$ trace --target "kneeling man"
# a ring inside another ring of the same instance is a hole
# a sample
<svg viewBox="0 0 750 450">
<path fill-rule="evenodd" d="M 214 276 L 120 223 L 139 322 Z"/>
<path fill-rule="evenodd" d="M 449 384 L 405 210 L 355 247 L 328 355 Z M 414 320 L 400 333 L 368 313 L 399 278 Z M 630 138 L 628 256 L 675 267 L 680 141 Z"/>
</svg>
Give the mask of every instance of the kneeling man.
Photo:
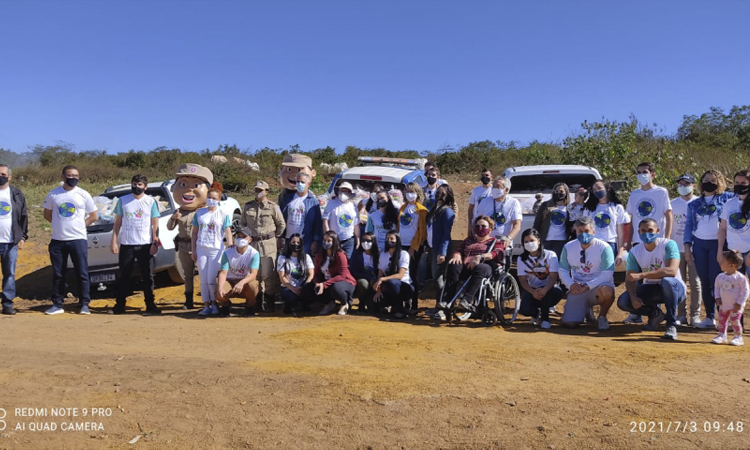
<svg viewBox="0 0 750 450">
<path fill-rule="evenodd" d="M 260 260 L 260 253 L 249 245 L 251 240 L 248 236 L 247 231 L 243 229 L 237 232 L 234 246 L 226 249 L 221 260 L 221 266 L 218 276 L 218 282 L 217 303 L 219 304 L 221 316 L 229 316 L 232 298 L 245 298 L 246 315 L 250 316 L 254 315 L 254 309 L 259 288 L 257 277 Z"/>
</svg>

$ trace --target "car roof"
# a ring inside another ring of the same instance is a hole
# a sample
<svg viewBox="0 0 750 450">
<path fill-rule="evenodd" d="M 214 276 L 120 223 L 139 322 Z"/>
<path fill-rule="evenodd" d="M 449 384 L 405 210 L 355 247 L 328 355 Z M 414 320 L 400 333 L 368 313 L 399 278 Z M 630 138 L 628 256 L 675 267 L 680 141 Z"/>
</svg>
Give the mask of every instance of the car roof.
<svg viewBox="0 0 750 450">
<path fill-rule="evenodd" d="M 123 190 L 127 190 L 129 191 L 131 187 L 130 183 L 124 184 L 112 186 L 105 189 L 105 193 L 109 193 L 116 192 Z M 158 188 L 169 184 L 175 180 L 170 180 L 166 182 L 162 181 L 155 182 L 151 182 L 147 184 L 147 189 Z"/>
<path fill-rule="evenodd" d="M 362 166 L 349 169 L 343 172 L 340 178 L 344 180 L 360 180 L 362 176 L 378 176 L 383 179 L 374 181 L 378 181 L 394 183 L 398 183 L 402 182 L 404 178 L 413 173 L 421 173 L 422 171 L 411 168 L 398 167 L 394 166 Z M 365 180 L 369 182 L 373 180 Z"/>
<path fill-rule="evenodd" d="M 565 174 L 576 173 L 580 173 L 587 174 L 585 173 L 597 174 L 599 173 L 597 169 L 589 166 L 579 165 L 534 165 L 532 166 L 520 166 L 507 168 L 505 171 L 505 175 L 510 177 L 520 175 L 537 175 L 542 174 L 545 172 L 553 172 Z"/>
</svg>

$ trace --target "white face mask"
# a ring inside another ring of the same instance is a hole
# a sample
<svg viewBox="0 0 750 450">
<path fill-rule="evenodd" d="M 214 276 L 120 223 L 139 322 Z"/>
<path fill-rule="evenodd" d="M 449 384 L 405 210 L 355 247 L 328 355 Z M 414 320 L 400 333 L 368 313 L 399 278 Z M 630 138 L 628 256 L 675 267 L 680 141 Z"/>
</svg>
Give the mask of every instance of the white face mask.
<svg viewBox="0 0 750 450">
<path fill-rule="evenodd" d="M 349 195 L 342 192 L 340 192 L 338 196 L 341 202 L 346 202 L 350 199 Z"/>
<path fill-rule="evenodd" d="M 505 189 L 499 188 L 493 188 L 492 190 L 492 194 L 493 198 L 500 198 L 504 196 L 505 194 Z"/>
<path fill-rule="evenodd" d="M 374 192 L 370 194 L 370 197 L 373 202 L 377 202 L 377 193 Z"/>
<path fill-rule="evenodd" d="M 693 192 L 693 188 L 691 186 L 687 186 L 679 185 L 677 191 L 678 189 L 678 193 L 682 196 L 685 196 L 690 194 Z"/>
<path fill-rule="evenodd" d="M 532 242 L 526 242 L 524 243 L 524 247 L 527 251 L 532 252 L 533 252 L 537 251 L 539 247 L 539 243 L 535 241 L 530 241 Z"/>
<path fill-rule="evenodd" d="M 412 192 L 407 192 L 405 195 L 406 200 L 409 202 L 415 202 L 417 198 L 417 194 Z"/>
<path fill-rule="evenodd" d="M 370 250 L 372 247 L 372 242 L 362 242 L 361 244 L 363 249 L 366 250 Z"/>
<path fill-rule="evenodd" d="M 651 179 L 651 175 L 648 173 L 640 173 L 642 174 L 637 174 L 637 178 L 640 184 L 643 185 L 648 184 Z"/>
<path fill-rule="evenodd" d="M 208 198 L 206 201 L 207 206 L 210 207 L 215 207 L 219 206 L 220 201 L 214 199 Z"/>
<path fill-rule="evenodd" d="M 261 198 L 265 197 L 266 193 L 265 191 L 259 191 L 261 192 L 256 192 L 256 197 L 259 199 L 263 199 Z"/>
<path fill-rule="evenodd" d="M 249 244 L 248 240 L 243 238 L 240 238 L 236 240 L 235 243 L 238 248 L 243 248 L 248 246 Z"/>
</svg>

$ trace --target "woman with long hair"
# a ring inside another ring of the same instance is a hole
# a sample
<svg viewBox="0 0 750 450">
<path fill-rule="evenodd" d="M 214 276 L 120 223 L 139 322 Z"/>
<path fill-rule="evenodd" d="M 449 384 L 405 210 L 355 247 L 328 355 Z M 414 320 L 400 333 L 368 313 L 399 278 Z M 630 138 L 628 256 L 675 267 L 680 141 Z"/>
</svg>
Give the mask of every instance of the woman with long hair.
<svg viewBox="0 0 750 450">
<path fill-rule="evenodd" d="M 379 252 L 376 239 L 373 233 L 365 233 L 361 239 L 360 247 L 356 249 L 350 261 L 350 272 L 357 282 L 353 296 L 359 301 L 358 311 L 363 312 L 367 311 L 372 312 L 372 299 L 375 292 L 372 287 L 378 275 Z"/>
<path fill-rule="evenodd" d="M 584 205 L 583 216 L 588 216 L 594 219 L 596 237 L 608 243 L 612 247 L 616 266 L 621 263 L 626 251 L 625 246 L 627 238 L 625 234 L 625 224 L 630 223 L 630 217 L 626 212 L 612 184 L 603 180 L 597 180 L 593 185 L 589 196 Z"/>
<path fill-rule="evenodd" d="M 365 232 L 374 232 L 376 237 L 379 248 L 384 248 L 386 234 L 390 231 L 395 231 L 397 227 L 398 217 L 398 210 L 393 203 L 392 199 L 387 190 L 383 189 L 376 193 L 377 210 L 373 211 L 369 216 Z"/>
<path fill-rule="evenodd" d="M 562 291 L 558 284 L 558 257 L 554 252 L 546 249 L 540 234 L 537 230 L 530 228 L 521 233 L 524 250 L 517 262 L 517 272 L 520 286 L 523 290 L 521 296 L 520 314 L 531 317 L 531 324 L 540 325 L 544 330 L 551 327 L 549 317 L 550 310 L 562 299 Z"/>
<path fill-rule="evenodd" d="M 427 226 L 426 219 L 429 211 L 422 205 L 423 197 L 423 191 L 417 182 L 412 182 L 407 184 L 404 190 L 405 203 L 399 208 L 399 217 L 396 230 L 401 238 L 405 250 L 409 252 L 410 264 L 409 272 L 412 282 L 418 279 L 418 267 L 423 251 L 423 245 L 427 237 Z M 412 314 L 416 313 L 418 306 L 418 290 L 414 289 L 413 297 L 410 306 L 406 309 Z"/>
<path fill-rule="evenodd" d="M 378 267 L 378 277 L 373 286 L 375 293 L 373 300 L 375 304 L 383 307 L 390 306 L 395 318 L 399 319 L 405 317 L 405 306 L 411 301 L 414 290 L 409 273 L 409 253 L 402 249 L 401 239 L 397 231 L 389 231 L 386 236 L 383 252 L 380 256 Z"/>
<path fill-rule="evenodd" d="M 449 184 L 438 186 L 435 195 L 435 201 L 426 218 L 427 230 L 427 237 L 425 251 L 428 253 L 421 258 L 418 268 L 418 291 L 422 290 L 427 279 L 432 279 L 436 280 L 438 290 L 443 290 L 444 280 L 443 274 L 447 255 L 451 254 L 452 246 L 451 234 L 455 218 L 455 200 L 453 191 Z M 429 315 L 437 312 L 437 308 L 428 311 Z"/>
<path fill-rule="evenodd" d="M 306 285 L 302 295 L 309 303 L 317 299 L 323 301 L 325 305 L 319 315 L 329 315 L 335 309 L 336 305 L 340 304 L 338 315 L 346 315 L 351 306 L 353 294 L 356 282 L 349 271 L 347 257 L 341 248 L 337 232 L 330 230 L 323 235 L 322 249 L 316 256 L 313 282 Z"/>
<path fill-rule="evenodd" d="M 312 282 L 314 275 L 314 265 L 310 256 L 305 253 L 302 241 L 302 237 L 299 233 L 295 233 L 290 237 L 284 253 L 278 257 L 277 265 L 277 269 L 282 287 L 280 295 L 284 305 L 283 314 L 290 314 L 294 308 L 298 306 L 302 299 L 302 292 L 305 285 Z"/>
<path fill-rule="evenodd" d="M 551 198 L 540 205 L 535 218 L 533 228 L 538 231 L 540 237 L 545 247 L 554 252 L 558 257 L 561 252 L 564 245 L 568 242 L 571 235 L 572 224 L 569 220 L 568 207 L 570 203 L 570 191 L 567 184 L 560 182 L 553 186 Z"/>
</svg>

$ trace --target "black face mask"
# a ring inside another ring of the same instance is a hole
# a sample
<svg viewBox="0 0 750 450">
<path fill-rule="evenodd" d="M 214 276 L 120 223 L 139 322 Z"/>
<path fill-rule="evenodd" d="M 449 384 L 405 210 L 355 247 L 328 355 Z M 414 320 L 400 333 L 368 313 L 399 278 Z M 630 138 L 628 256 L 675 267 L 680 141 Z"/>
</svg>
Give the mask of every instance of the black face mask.
<svg viewBox="0 0 750 450">
<path fill-rule="evenodd" d="M 78 185 L 79 179 L 75 178 L 66 178 L 65 183 L 70 187 L 75 187 Z"/>
<path fill-rule="evenodd" d="M 446 198 L 446 196 L 444 195 L 436 195 L 435 198 L 436 201 L 439 202 L 445 202 Z"/>
<path fill-rule="evenodd" d="M 481 178 L 481 182 L 486 185 L 487 184 L 489 184 L 491 180 L 491 178 L 486 176 L 484 176 Z"/>
<path fill-rule="evenodd" d="M 380 199 L 382 200 L 378 200 L 377 204 L 378 208 L 384 208 L 387 204 L 387 200 L 384 200 Z"/>
<path fill-rule="evenodd" d="M 395 247 L 395 243 L 386 240 L 384 244 L 386 250 L 388 250 Z"/>
<path fill-rule="evenodd" d="M 561 201 L 565 199 L 566 198 L 566 194 L 564 193 L 555 192 L 554 194 L 553 192 L 553 199 L 556 201 Z"/>
<path fill-rule="evenodd" d="M 7 184 L 10 178 L 3 176 L 1 177 L 0 178 L 0 186 L 3 186 Z"/>
<path fill-rule="evenodd" d="M 735 184 L 733 190 L 736 195 L 744 195 L 750 192 L 750 186 L 745 185 L 741 185 Z"/>
<path fill-rule="evenodd" d="M 438 178 L 432 177 L 427 177 L 428 186 L 429 185 L 434 185 L 436 183 L 437 179 Z"/>
<path fill-rule="evenodd" d="M 295 244 L 291 244 L 290 247 L 294 252 L 299 252 L 301 249 L 301 245 L 297 243 Z"/>
<path fill-rule="evenodd" d="M 702 188 L 704 192 L 715 192 L 718 187 L 718 185 L 714 183 L 708 182 L 703 182 L 702 184 Z"/>
<path fill-rule="evenodd" d="M 131 189 L 132 193 L 138 196 L 144 193 L 145 191 L 145 189 L 141 187 L 131 186 Z"/>
</svg>

